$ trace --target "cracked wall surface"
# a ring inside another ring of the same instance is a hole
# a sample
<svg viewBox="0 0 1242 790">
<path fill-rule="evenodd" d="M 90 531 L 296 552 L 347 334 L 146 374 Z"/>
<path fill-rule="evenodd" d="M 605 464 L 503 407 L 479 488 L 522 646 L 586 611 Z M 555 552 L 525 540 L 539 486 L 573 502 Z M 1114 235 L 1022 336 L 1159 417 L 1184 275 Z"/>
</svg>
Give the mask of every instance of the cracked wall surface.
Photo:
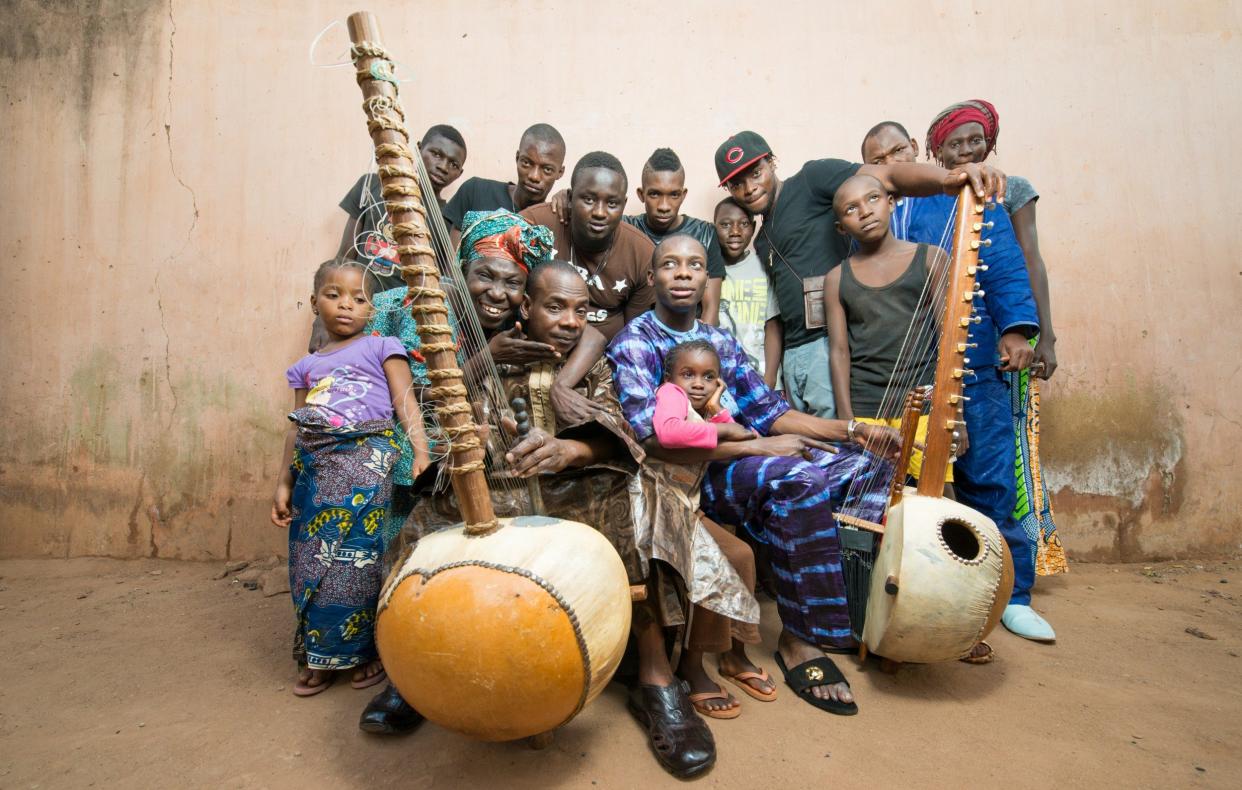
<svg viewBox="0 0 1242 790">
<path fill-rule="evenodd" d="M 918 136 L 942 105 L 976 95 L 996 102 L 1003 118 L 997 165 L 1030 178 L 1039 190 L 1040 241 L 1049 265 L 1062 368 L 1044 394 L 1045 461 L 1064 542 L 1073 557 L 1139 559 L 1237 551 L 1242 537 L 1242 495 L 1233 481 L 1242 423 L 1233 402 L 1242 369 L 1232 345 L 1242 334 L 1242 209 L 1233 196 L 1242 153 L 1201 133 L 1202 122 L 1233 129 L 1242 119 L 1233 81 L 1242 70 L 1242 25 L 1235 7 L 1219 3 L 940 3 L 896 0 L 881 31 L 867 8 L 793 0 L 775 12 L 744 3 L 517 4 L 469 0 L 451 4 L 371 3 L 399 60 L 412 133 L 438 121 L 457 125 L 470 143 L 466 174 L 511 179 L 515 138 L 531 122 L 551 121 L 569 140 L 569 162 L 598 147 L 617 153 L 634 179 L 651 148 L 671 145 L 687 164 L 690 215 L 708 216 L 719 197 L 710 159 L 720 138 L 745 127 L 765 133 L 786 176 L 811 157 L 856 157 L 861 133 L 881 119 L 901 120 Z M 305 346 L 311 271 L 335 251 L 344 216 L 336 204 L 369 162 L 369 146 L 351 68 L 313 68 L 307 46 L 348 4 L 16 0 L 5 4 L 0 36 L 0 211 L 0 258 L 13 321 L 2 323 L 0 394 L 10 428 L 0 434 L 0 555 L 223 558 L 282 552 L 286 536 L 266 522 L 290 397 L 282 373 Z M 727 46 L 740 29 L 780 45 L 757 57 Z M 343 30 L 327 30 L 314 59 L 328 63 L 344 53 Z M 677 39 L 678 58 L 648 58 L 655 36 Z"/>
</svg>

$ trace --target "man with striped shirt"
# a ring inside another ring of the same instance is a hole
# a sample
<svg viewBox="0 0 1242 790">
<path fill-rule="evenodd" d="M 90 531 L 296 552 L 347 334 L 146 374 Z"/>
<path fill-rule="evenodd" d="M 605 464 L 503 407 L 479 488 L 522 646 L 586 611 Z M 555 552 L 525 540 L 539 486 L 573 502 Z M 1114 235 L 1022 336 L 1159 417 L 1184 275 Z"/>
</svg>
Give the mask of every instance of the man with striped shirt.
<svg viewBox="0 0 1242 790">
<path fill-rule="evenodd" d="M 857 512 L 862 518 L 879 518 L 885 505 L 885 486 L 865 483 L 890 471 L 861 448 L 898 447 L 900 443 L 892 429 L 824 419 L 793 410 L 764 382 L 733 335 L 695 319 L 707 283 L 707 254 L 702 244 L 688 235 L 671 235 L 656 247 L 649 278 L 657 299 L 654 309 L 631 320 L 609 345 L 608 356 L 613 366 L 618 396 L 626 417 L 648 453 L 673 463 L 710 463 L 702 487 L 702 508 L 710 519 L 744 528 L 770 548 L 783 627 L 778 651 L 788 679 L 810 704 L 846 716 L 857 711 L 848 683 L 820 648 L 853 647 L 834 514 L 849 483 L 873 491 L 867 501 L 874 513 Z M 664 450 L 653 437 L 654 395 L 661 382 L 664 355 L 675 345 L 694 338 L 711 341 L 721 360 L 721 378 L 727 389 L 721 401 L 737 421 L 757 432 L 752 440 L 720 443 L 713 449 Z M 846 443 L 836 448 L 826 442 Z"/>
</svg>

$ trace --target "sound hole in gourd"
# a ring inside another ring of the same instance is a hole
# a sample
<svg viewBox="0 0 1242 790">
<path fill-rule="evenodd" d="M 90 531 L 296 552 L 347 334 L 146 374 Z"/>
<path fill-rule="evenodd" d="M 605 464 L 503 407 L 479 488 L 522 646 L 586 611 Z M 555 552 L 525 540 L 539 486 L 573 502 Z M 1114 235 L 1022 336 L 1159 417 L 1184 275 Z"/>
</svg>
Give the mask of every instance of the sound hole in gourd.
<svg viewBox="0 0 1242 790">
<path fill-rule="evenodd" d="M 952 554 L 961 560 L 969 562 L 978 558 L 982 548 L 979 538 L 973 529 L 963 521 L 948 519 L 940 525 L 941 538 L 944 544 Z"/>
</svg>

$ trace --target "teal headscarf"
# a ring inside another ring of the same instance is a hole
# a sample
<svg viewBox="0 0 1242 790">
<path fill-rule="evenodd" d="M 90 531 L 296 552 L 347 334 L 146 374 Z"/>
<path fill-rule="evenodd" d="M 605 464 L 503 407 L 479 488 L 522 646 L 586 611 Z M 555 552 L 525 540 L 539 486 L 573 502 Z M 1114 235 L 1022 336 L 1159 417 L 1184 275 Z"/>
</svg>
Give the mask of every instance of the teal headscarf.
<svg viewBox="0 0 1242 790">
<path fill-rule="evenodd" d="M 553 235 L 549 229 L 540 225 L 533 225 L 524 218 L 503 208 L 490 212 L 473 211 L 466 213 L 462 224 L 463 230 L 459 250 L 459 262 L 463 266 L 481 257 L 501 258 L 512 261 L 528 272 L 536 266 L 550 261 L 553 248 Z"/>
</svg>

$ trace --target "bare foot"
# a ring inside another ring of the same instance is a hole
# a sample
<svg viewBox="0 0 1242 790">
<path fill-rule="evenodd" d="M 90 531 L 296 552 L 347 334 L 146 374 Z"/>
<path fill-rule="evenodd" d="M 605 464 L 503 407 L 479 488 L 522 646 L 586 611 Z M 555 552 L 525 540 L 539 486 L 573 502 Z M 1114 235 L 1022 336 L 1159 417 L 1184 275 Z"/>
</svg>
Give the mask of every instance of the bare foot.
<svg viewBox="0 0 1242 790">
<path fill-rule="evenodd" d="M 376 660 L 355 668 L 352 678 L 352 683 L 360 683 L 365 680 L 372 678 L 384 672 L 384 668 L 380 660 Z"/>
<path fill-rule="evenodd" d="M 731 650 L 719 655 L 719 669 L 722 674 L 733 677 L 746 672 L 761 673 L 761 669 L 750 661 L 745 651 L 745 645 L 735 640 Z M 753 677 L 742 681 L 759 693 L 765 695 L 769 695 L 777 688 L 775 683 L 770 677 L 767 681 Z"/>
<path fill-rule="evenodd" d="M 701 653 L 697 655 L 697 660 L 688 650 L 679 663 L 676 675 L 688 683 L 692 694 L 705 693 L 717 693 L 722 690 L 721 686 L 708 675 L 703 666 Z M 731 694 L 726 691 L 724 700 L 720 698 L 701 700 L 695 703 L 697 706 L 718 712 L 730 710 L 740 707 L 740 702 Z"/>
<path fill-rule="evenodd" d="M 791 670 L 800 664 L 826 655 L 820 649 L 790 634 L 786 631 L 782 631 L 778 643 L 778 648 L 786 666 Z M 855 701 L 847 683 L 836 683 L 813 686 L 809 692 L 818 699 L 839 701 L 846 704 Z"/>
<path fill-rule="evenodd" d="M 298 681 L 293 690 L 294 694 L 300 696 L 310 696 L 316 693 L 323 687 L 330 684 L 333 679 L 332 672 L 327 670 L 311 669 L 301 664 L 299 668 Z"/>
</svg>

